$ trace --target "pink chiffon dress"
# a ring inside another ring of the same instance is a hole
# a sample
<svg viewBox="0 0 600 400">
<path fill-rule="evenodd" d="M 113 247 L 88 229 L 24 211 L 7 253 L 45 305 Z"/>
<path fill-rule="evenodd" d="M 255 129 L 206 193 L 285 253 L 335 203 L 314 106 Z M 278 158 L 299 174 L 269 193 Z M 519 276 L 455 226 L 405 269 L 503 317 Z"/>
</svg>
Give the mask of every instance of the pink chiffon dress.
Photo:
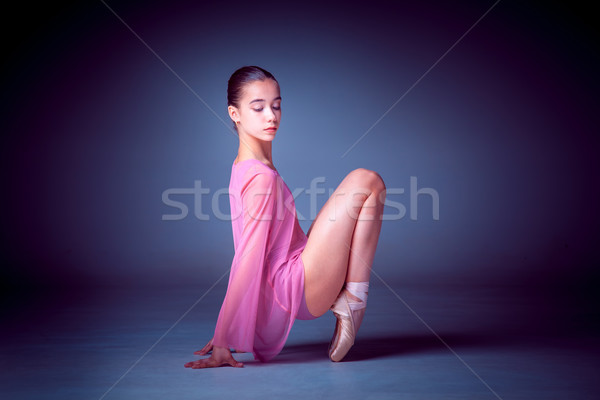
<svg viewBox="0 0 600 400">
<path fill-rule="evenodd" d="M 282 349 L 301 307 L 306 308 L 304 296 L 304 266 L 300 255 L 307 243 L 307 237 L 298 222 L 293 195 L 278 173 L 257 159 L 246 159 L 233 164 L 229 188 L 235 254 L 232 262 L 227 291 L 216 324 L 213 345 L 253 353 L 255 360 L 268 361 L 277 355 Z"/>
</svg>

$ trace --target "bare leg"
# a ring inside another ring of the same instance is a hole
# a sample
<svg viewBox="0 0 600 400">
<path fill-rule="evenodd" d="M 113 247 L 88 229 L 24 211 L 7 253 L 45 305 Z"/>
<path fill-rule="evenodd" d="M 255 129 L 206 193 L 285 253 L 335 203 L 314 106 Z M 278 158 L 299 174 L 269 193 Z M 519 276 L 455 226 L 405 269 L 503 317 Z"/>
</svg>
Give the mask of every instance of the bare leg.
<svg viewBox="0 0 600 400">
<path fill-rule="evenodd" d="M 352 239 L 351 250 L 349 257 L 348 270 L 345 282 L 368 282 L 370 278 L 371 269 L 378 242 L 381 227 L 385 196 L 385 191 L 374 191 L 366 199 L 360 211 L 358 220 L 355 227 Z"/>
<path fill-rule="evenodd" d="M 328 311 L 338 296 L 345 282 L 363 282 L 368 281 L 380 231 L 385 197 L 385 186 L 380 176 L 375 172 L 361 168 L 353 171 L 346 176 L 320 211 L 308 232 L 308 242 L 301 256 L 305 267 L 305 292 L 307 306 L 312 315 L 319 316 Z"/>
</svg>

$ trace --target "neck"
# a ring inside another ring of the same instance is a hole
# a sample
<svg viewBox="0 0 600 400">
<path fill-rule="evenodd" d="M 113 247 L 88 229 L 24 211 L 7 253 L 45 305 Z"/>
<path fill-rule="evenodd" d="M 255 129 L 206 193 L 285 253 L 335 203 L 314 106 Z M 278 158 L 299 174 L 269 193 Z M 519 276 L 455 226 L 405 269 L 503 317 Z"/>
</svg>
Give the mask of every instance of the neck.
<svg viewBox="0 0 600 400">
<path fill-rule="evenodd" d="M 272 158 L 272 141 L 263 141 L 252 136 L 242 133 L 239 135 L 238 160 L 252 158 L 257 159 L 262 162 L 273 165 Z"/>
</svg>

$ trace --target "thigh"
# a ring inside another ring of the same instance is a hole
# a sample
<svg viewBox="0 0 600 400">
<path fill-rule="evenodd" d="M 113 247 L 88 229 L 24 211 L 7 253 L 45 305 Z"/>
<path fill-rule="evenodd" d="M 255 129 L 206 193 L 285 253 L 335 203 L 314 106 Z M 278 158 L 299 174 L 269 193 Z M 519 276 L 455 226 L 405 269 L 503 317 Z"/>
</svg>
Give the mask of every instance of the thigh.
<svg viewBox="0 0 600 400">
<path fill-rule="evenodd" d="M 346 176 L 319 212 L 309 231 L 307 244 L 301 255 L 305 271 L 305 288 L 306 304 L 312 315 L 319 316 L 325 313 L 333 303 L 338 295 L 345 281 L 348 266 L 352 237 L 359 213 L 363 203 L 371 192 L 365 185 L 364 175 L 360 169 L 352 172 Z"/>
</svg>

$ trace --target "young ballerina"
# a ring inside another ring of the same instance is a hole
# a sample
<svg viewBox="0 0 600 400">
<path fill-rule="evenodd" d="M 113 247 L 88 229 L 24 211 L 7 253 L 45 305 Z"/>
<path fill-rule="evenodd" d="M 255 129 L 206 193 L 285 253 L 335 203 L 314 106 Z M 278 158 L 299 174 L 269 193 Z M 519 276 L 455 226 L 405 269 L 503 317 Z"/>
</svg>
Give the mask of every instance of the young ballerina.
<svg viewBox="0 0 600 400">
<path fill-rule="evenodd" d="M 242 367 L 243 363 L 232 358 L 231 347 L 237 352 L 252 352 L 257 360 L 268 361 L 282 350 L 295 319 L 315 319 L 331 309 L 336 317 L 336 326 L 329 347 L 329 356 L 332 361 L 341 361 L 353 345 L 366 308 L 370 273 L 380 232 L 385 198 L 385 184 L 377 173 L 363 168 L 355 169 L 346 176 L 320 211 L 305 236 L 298 222 L 293 196 L 274 166 L 272 158 L 272 144 L 281 120 L 281 100 L 279 84 L 270 72 L 255 66 L 245 66 L 234 72 L 228 82 L 228 111 L 239 137 L 238 155 L 233 163 L 229 188 L 235 253 L 232 264 L 227 291 L 217 321 L 214 336 L 203 349 L 193 354 L 200 355 L 211 353 L 210 357 L 186 363 L 188 368 L 204 368 L 224 366 Z"/>
</svg>

